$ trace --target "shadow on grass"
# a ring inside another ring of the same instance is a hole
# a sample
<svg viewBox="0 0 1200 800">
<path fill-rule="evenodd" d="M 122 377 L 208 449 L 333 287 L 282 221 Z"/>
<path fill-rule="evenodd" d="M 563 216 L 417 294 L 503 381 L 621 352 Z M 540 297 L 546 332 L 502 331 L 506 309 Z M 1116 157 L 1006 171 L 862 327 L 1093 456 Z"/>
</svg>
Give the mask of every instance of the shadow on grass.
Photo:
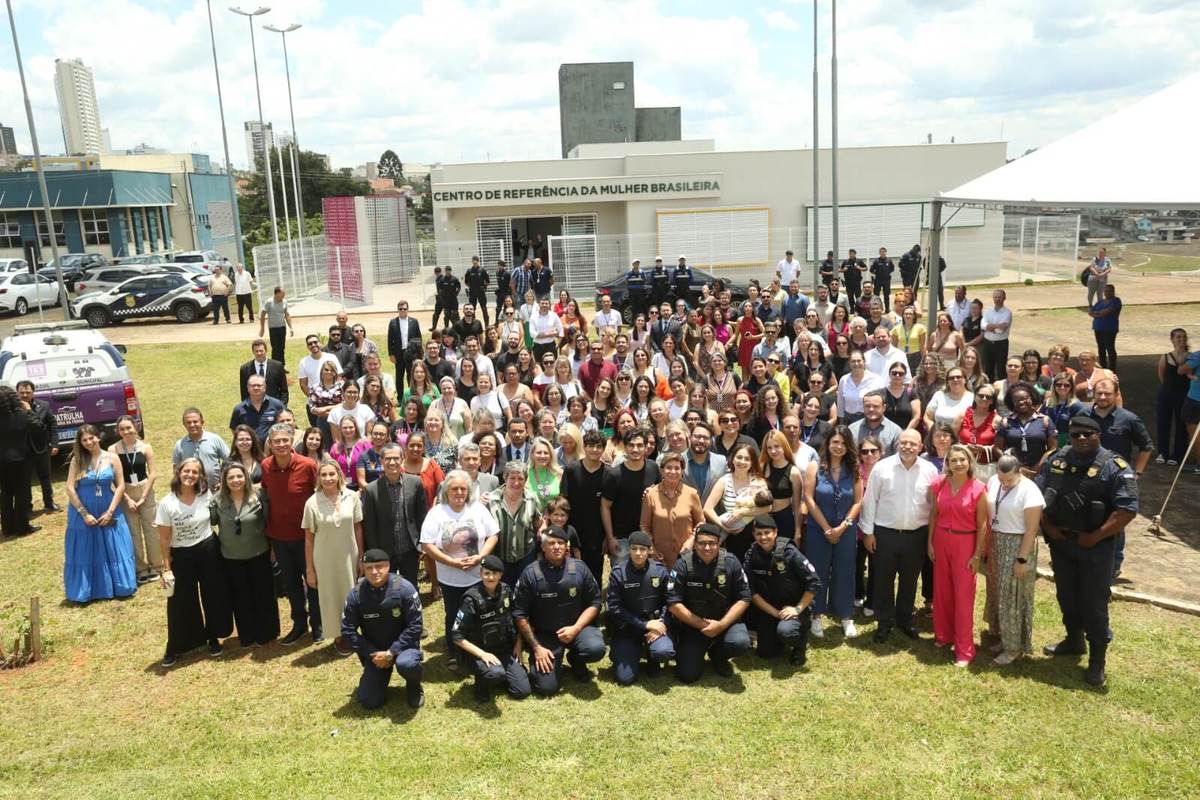
<svg viewBox="0 0 1200 800">
<path fill-rule="evenodd" d="M 622 686 L 617 683 L 614 666 L 610 664 L 606 667 L 597 670 L 597 679 L 602 680 L 619 690 L 632 690 L 639 689 L 651 695 L 662 696 L 668 693 L 675 682 L 670 664 L 663 665 L 656 673 L 652 674 L 646 669 L 644 660 L 639 666 L 639 670 L 634 683 L 628 686 Z"/>
<path fill-rule="evenodd" d="M 309 668 L 316 668 L 346 658 L 339 655 L 331 643 L 311 647 L 292 660 L 291 666 Z"/>
<path fill-rule="evenodd" d="M 394 723 L 401 724 L 409 722 L 420 712 L 428 709 L 428 705 L 423 709 L 413 709 L 408 706 L 405 697 L 405 687 L 402 679 L 397 686 L 394 682 L 386 688 L 386 700 L 381 708 L 373 709 L 365 709 L 356 699 L 352 691 L 342 706 L 332 712 L 332 717 L 346 719 L 366 719 L 380 717 L 389 717 Z"/>
<path fill-rule="evenodd" d="M 475 698 L 473 690 L 473 680 L 467 680 L 450 694 L 445 705 L 448 708 L 462 709 L 474 712 L 479 717 L 485 719 L 498 719 L 502 714 L 497 702 L 499 696 L 507 696 L 506 689 L 494 690 L 491 699 L 485 702 L 481 702 Z"/>
</svg>

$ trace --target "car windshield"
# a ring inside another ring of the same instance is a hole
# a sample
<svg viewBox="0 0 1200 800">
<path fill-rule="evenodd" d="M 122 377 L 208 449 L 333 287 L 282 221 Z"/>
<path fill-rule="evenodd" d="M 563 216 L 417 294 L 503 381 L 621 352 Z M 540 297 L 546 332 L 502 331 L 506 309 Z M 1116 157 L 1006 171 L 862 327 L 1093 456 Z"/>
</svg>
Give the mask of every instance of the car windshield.
<svg viewBox="0 0 1200 800">
<path fill-rule="evenodd" d="M 71 267 L 79 265 L 83 257 L 82 255 L 65 255 L 61 257 L 61 262 L 63 267 Z M 55 264 L 52 259 L 49 266 L 53 267 Z"/>
<path fill-rule="evenodd" d="M 178 263 L 198 263 L 204 261 L 204 257 L 198 254 L 181 255 L 175 257 L 175 261 Z"/>
<path fill-rule="evenodd" d="M 80 353 L 78 354 L 66 354 L 12 361 L 10 371 L 4 376 L 7 383 L 14 385 L 18 381 L 28 379 L 40 387 L 60 387 L 85 383 L 97 383 L 112 380 L 114 375 L 113 365 L 109 358 L 102 354 L 94 353 Z"/>
</svg>

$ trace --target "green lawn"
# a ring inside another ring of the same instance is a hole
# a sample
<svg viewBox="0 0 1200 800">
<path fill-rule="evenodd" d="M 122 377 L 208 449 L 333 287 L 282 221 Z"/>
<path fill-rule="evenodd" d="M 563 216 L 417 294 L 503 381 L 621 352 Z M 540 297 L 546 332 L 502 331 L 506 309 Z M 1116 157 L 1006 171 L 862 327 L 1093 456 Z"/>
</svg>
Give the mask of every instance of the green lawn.
<svg viewBox="0 0 1200 800">
<path fill-rule="evenodd" d="M 1114 604 L 1109 688 L 1102 693 L 1083 688 L 1078 665 L 1039 657 L 1003 670 L 984 665 L 958 671 L 928 639 L 916 646 L 877 647 L 866 634 L 849 644 L 833 633 L 812 648 L 806 671 L 742 657 L 734 680 L 684 687 L 665 677 L 625 690 L 612 683 L 606 661 L 596 682 L 583 686 L 566 678 L 566 693 L 553 700 L 502 701 L 483 710 L 474 705 L 468 683 L 444 669 L 440 604 L 428 608 L 426 707 L 413 715 L 397 687 L 380 713 L 362 713 L 350 699 L 358 664 L 309 647 L 296 650 L 275 646 L 244 655 L 232 641 L 220 661 L 191 656 L 166 673 L 157 668 L 165 638 L 165 602 L 156 586 L 144 587 L 133 599 L 74 607 L 61 604 L 62 519 L 31 538 L 0 541 L 3 633 L 10 639 L 13 619 L 32 593 L 43 597 L 49 658 L 29 669 L 0 673 L 0 716 L 4 723 L 5 756 L 0 761 L 0 797 L 40 798 L 352 796 L 387 793 L 391 797 L 1017 797 L 1195 797 L 1200 786 L 1200 672 L 1200 619 L 1133 604 Z M 243 345 L 131 346 L 128 357 L 144 405 L 149 439 L 166 458 L 184 406 L 195 403 L 208 411 L 212 429 L 222 431 L 236 394 L 236 365 L 245 357 Z M 1060 630 L 1051 584 L 1041 582 L 1035 623 L 1038 645 L 1057 639 Z"/>
<path fill-rule="evenodd" d="M 1125 262 L 1121 271 L 1138 273 L 1188 271 L 1200 270 L 1200 256 L 1167 255 L 1159 253 L 1141 252 L 1131 252 L 1126 253 Z M 1139 263 L 1149 257 L 1149 262 L 1144 264 Z"/>
</svg>

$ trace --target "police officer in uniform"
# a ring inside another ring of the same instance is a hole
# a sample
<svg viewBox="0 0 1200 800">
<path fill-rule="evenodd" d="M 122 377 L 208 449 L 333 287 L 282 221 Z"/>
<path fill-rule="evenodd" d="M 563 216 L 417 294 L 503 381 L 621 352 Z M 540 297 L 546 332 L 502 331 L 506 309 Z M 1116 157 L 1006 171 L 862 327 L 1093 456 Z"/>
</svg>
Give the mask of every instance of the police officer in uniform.
<svg viewBox="0 0 1200 800">
<path fill-rule="evenodd" d="M 880 247 L 879 256 L 871 262 L 869 270 L 871 274 L 876 294 L 880 296 L 885 306 L 885 311 L 890 312 L 891 278 L 895 270 L 895 266 L 892 260 L 888 257 L 886 248 Z"/>
<path fill-rule="evenodd" d="M 448 327 L 458 319 L 458 296 L 461 289 L 461 282 L 452 274 L 452 267 L 447 265 L 440 276 L 435 278 L 435 310 L 432 322 L 432 328 L 436 330 L 439 313 L 444 313 L 444 324 Z"/>
<path fill-rule="evenodd" d="M 611 646 L 611 658 L 618 684 L 628 686 L 636 681 L 643 650 L 648 652 L 648 672 L 653 675 L 667 662 L 675 657 L 675 649 L 667 629 L 667 595 L 668 571 L 662 563 L 651 558 L 652 537 L 642 531 L 634 531 L 629 538 L 629 556 L 625 563 L 614 566 L 610 573 L 607 591 L 607 620 Z"/>
<path fill-rule="evenodd" d="M 867 266 L 863 260 L 858 258 L 855 249 L 849 249 L 847 258 L 841 262 L 840 271 L 843 276 L 843 283 L 847 294 L 850 307 L 853 308 L 861 294 L 862 276 Z"/>
<path fill-rule="evenodd" d="M 423 622 L 422 606 L 416 588 L 398 574 L 391 573 L 389 555 L 381 549 L 371 548 L 363 553 L 364 576 L 348 594 L 342 616 L 341 633 L 350 647 L 358 654 L 363 670 L 355 696 L 363 707 L 373 709 L 384 705 L 393 667 L 405 681 L 407 702 L 414 710 L 424 705 L 420 641 Z"/>
<path fill-rule="evenodd" d="M 600 630 L 593 624 L 600 613 L 600 586 L 584 563 L 568 555 L 569 535 L 562 527 L 551 525 L 543 532 L 542 557 L 525 568 L 517 582 L 513 614 L 517 630 L 530 654 L 530 678 L 533 691 L 542 696 L 554 695 L 561 686 L 560 675 L 564 658 L 569 652 L 571 671 L 578 681 L 588 681 L 593 677 L 587 664 L 603 659 L 605 646 Z"/>
<path fill-rule="evenodd" d="M 511 274 L 507 267 L 505 260 L 501 259 L 497 261 L 496 272 L 496 317 L 499 325 L 503 320 L 503 314 L 504 300 L 511 295 Z"/>
<path fill-rule="evenodd" d="M 506 685 L 510 696 L 517 700 L 528 697 L 531 692 L 529 675 L 520 661 L 521 646 L 512 617 L 513 595 L 511 588 L 501 581 L 505 566 L 498 556 L 490 554 L 481 561 L 481 582 L 467 591 L 462 600 L 452 630 L 452 641 L 471 658 L 475 677 L 474 691 L 477 701 L 487 702 L 491 699 L 493 686 Z"/>
<path fill-rule="evenodd" d="M 691 268 L 686 261 L 686 257 L 681 255 L 678 260 L 672 279 L 674 290 L 674 300 L 683 300 L 689 308 L 692 304 L 691 282 L 692 276 Z"/>
<path fill-rule="evenodd" d="M 473 256 L 471 267 L 466 271 L 464 278 L 467 289 L 467 302 L 481 311 L 485 327 L 490 325 L 487 307 L 486 291 L 491 277 L 481 265 L 479 256 Z"/>
<path fill-rule="evenodd" d="M 626 285 L 632 312 L 631 320 L 641 313 L 645 314 L 647 294 L 646 276 L 640 269 L 640 260 L 634 259 L 631 264 L 631 268 L 626 274 Z"/>
<path fill-rule="evenodd" d="M 915 295 L 919 288 L 918 279 L 921 266 L 921 249 L 919 244 L 915 244 L 912 249 L 900 257 L 899 266 L 903 288 L 913 288 Z"/>
<path fill-rule="evenodd" d="M 667 603 L 674 620 L 672 635 L 676 648 L 676 675 L 683 683 L 693 683 L 703 675 L 705 653 L 709 655 L 714 672 L 723 677 L 732 677 L 733 669 L 729 659 L 748 651 L 750 643 L 747 627 L 739 620 L 750 606 L 751 594 L 742 566 L 735 557 L 720 547 L 722 530 L 713 523 L 701 523 L 694 532 L 694 550 L 684 553 L 676 563 L 668 581 Z"/>
<path fill-rule="evenodd" d="M 835 276 L 837 265 L 835 259 L 835 255 L 833 250 L 828 250 L 826 256 L 819 264 L 819 275 L 821 282 L 828 287 Z"/>
<path fill-rule="evenodd" d="M 819 577 L 809 561 L 789 539 L 779 539 L 776 521 L 769 515 L 759 515 L 753 522 L 754 545 L 746 553 L 744 564 L 752 595 L 751 618 L 757 634 L 757 654 L 764 659 L 779 655 L 785 646 L 791 647 L 790 662 L 801 667 L 806 663 L 808 634 L 812 618 L 811 605 L 820 586 Z"/>
<path fill-rule="evenodd" d="M 1084 680 L 1095 687 L 1105 683 L 1105 655 L 1109 637 L 1108 605 L 1116 534 L 1135 518 L 1138 508 L 1138 480 L 1127 460 L 1100 445 L 1100 423 L 1088 416 L 1075 416 L 1069 423 L 1070 444 L 1056 452 L 1043 466 L 1035 481 L 1045 495 L 1046 507 L 1041 524 L 1049 546 L 1057 596 L 1067 637 L 1060 642 L 1043 648 L 1046 655 L 1077 656 L 1088 652 L 1089 658 Z"/>
<path fill-rule="evenodd" d="M 661 259 L 656 259 L 650 275 L 650 293 L 652 305 L 656 307 L 663 302 L 667 298 L 669 289 L 669 276 L 665 267 Z"/>
</svg>

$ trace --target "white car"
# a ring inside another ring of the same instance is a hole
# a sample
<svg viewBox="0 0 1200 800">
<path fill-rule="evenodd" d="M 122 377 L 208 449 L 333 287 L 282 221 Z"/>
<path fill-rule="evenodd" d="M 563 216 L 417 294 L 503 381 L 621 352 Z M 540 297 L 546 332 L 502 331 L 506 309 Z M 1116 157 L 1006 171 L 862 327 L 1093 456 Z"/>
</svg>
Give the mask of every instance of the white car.
<svg viewBox="0 0 1200 800">
<path fill-rule="evenodd" d="M 211 272 L 214 266 L 220 266 L 228 271 L 232 266 L 230 261 L 213 250 L 198 250 L 196 251 L 185 251 L 175 254 L 172 259 L 172 263 L 182 263 L 193 264 L 202 268 L 207 272 Z"/>
<path fill-rule="evenodd" d="M 28 272 L 28 263 L 21 259 L 12 259 L 0 258 L 0 274 L 16 272 Z"/>
<path fill-rule="evenodd" d="M 58 284 L 41 275 L 34 275 L 23 271 L 19 272 L 0 273 L 0 312 L 15 312 L 19 317 L 38 307 L 39 300 L 44 308 L 59 304 Z"/>
</svg>

